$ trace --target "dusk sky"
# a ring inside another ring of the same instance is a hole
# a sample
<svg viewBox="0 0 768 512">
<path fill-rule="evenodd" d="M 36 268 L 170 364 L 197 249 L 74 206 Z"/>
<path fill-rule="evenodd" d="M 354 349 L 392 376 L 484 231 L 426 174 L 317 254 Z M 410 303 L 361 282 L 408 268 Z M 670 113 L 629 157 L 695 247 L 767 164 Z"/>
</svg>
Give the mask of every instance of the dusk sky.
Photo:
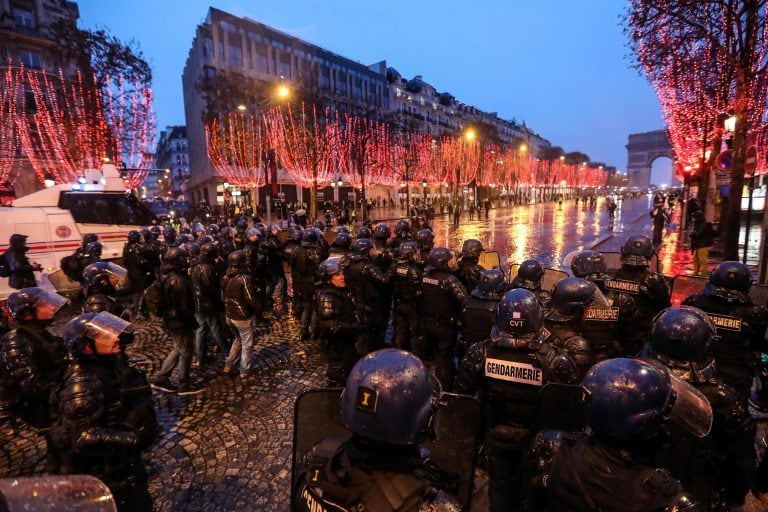
<svg viewBox="0 0 768 512">
<path fill-rule="evenodd" d="M 526 124 L 544 137 L 568 151 L 578 150 L 587 153 L 593 161 L 603 161 L 625 172 L 627 161 L 625 146 L 628 134 L 664 128 L 658 101 L 644 77 L 633 69 L 620 19 L 627 3 L 617 0 L 518 0 L 419 2 L 396 0 L 385 2 L 367 2 L 340 0 L 219 1 L 213 4 L 203 0 L 107 2 L 103 0 L 78 0 L 83 28 L 106 27 L 119 38 L 136 40 L 153 68 L 157 127 L 185 123 L 181 75 L 197 25 L 204 21 L 209 5 L 239 16 L 246 16 L 366 65 L 382 60 L 408 78 L 420 75 L 440 92 L 449 92 L 460 101 Z M 671 168 L 670 162 L 654 164 L 654 173 Z"/>
</svg>

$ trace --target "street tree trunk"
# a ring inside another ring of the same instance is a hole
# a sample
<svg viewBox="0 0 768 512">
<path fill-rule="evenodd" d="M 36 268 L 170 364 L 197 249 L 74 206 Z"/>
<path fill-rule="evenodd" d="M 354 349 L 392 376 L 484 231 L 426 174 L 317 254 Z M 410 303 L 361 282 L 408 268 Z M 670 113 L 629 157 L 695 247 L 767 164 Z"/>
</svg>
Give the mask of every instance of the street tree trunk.
<svg viewBox="0 0 768 512">
<path fill-rule="evenodd" d="M 738 251 L 741 220 L 741 200 L 744 183 L 747 137 L 747 113 L 745 108 L 746 102 L 746 86 L 743 75 L 737 77 L 737 87 L 735 104 L 736 126 L 732 136 L 733 144 L 733 165 L 726 211 L 722 227 L 723 256 L 724 260 L 739 260 L 739 255 Z"/>
</svg>

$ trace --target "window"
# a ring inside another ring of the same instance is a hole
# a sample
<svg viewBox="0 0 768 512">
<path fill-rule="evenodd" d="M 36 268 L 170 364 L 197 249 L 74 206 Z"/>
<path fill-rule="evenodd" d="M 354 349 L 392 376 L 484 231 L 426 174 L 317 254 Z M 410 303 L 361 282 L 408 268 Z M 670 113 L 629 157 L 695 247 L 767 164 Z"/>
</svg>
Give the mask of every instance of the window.
<svg viewBox="0 0 768 512">
<path fill-rule="evenodd" d="M 330 72 L 329 68 L 325 66 L 321 66 L 320 86 L 324 89 L 330 89 Z"/>
<path fill-rule="evenodd" d="M 21 61 L 27 68 L 32 69 L 42 69 L 42 62 L 41 55 L 37 52 L 29 50 L 19 50 L 19 56 Z"/>
<path fill-rule="evenodd" d="M 342 72 L 337 74 L 337 92 L 342 95 L 346 96 L 347 92 L 347 74 Z"/>
<path fill-rule="evenodd" d="M 256 55 L 255 59 L 256 69 L 257 70 L 263 73 L 268 73 L 268 65 L 266 48 L 256 48 Z"/>
<path fill-rule="evenodd" d="M 279 75 L 286 78 L 290 77 L 290 55 L 281 56 L 280 62 Z"/>
<path fill-rule="evenodd" d="M 235 46 L 229 45 L 229 62 L 235 66 L 242 67 L 242 48 Z"/>
<path fill-rule="evenodd" d="M 34 28 L 34 20 L 33 13 L 27 10 L 18 8 L 14 8 L 14 13 L 15 23 L 16 27 L 25 28 Z"/>
<path fill-rule="evenodd" d="M 214 57 L 214 44 L 212 38 L 208 37 L 207 36 L 204 40 L 203 47 L 203 55 L 206 57 Z"/>
<path fill-rule="evenodd" d="M 61 197 L 59 206 L 64 209 L 69 209 L 76 223 L 91 224 L 114 224 L 144 226 L 152 224 L 156 221 L 155 217 L 149 209 L 134 196 L 124 194 L 64 192 Z"/>
<path fill-rule="evenodd" d="M 362 99 L 362 81 L 361 79 L 356 77 L 353 81 L 353 97 L 358 100 Z"/>
</svg>

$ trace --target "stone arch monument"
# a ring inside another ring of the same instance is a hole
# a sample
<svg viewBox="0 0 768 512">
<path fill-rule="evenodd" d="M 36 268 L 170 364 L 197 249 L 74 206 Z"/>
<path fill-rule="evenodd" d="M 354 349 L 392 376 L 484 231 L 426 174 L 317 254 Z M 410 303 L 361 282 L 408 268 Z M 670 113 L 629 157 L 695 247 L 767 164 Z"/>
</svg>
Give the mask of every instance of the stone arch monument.
<svg viewBox="0 0 768 512">
<path fill-rule="evenodd" d="M 658 130 L 649 132 L 629 135 L 626 147 L 628 152 L 627 171 L 629 187 L 647 188 L 650 184 L 652 165 L 655 160 L 660 157 L 667 157 L 674 161 L 674 153 L 668 138 L 667 130 Z M 678 183 L 673 174 L 673 183 Z"/>
</svg>

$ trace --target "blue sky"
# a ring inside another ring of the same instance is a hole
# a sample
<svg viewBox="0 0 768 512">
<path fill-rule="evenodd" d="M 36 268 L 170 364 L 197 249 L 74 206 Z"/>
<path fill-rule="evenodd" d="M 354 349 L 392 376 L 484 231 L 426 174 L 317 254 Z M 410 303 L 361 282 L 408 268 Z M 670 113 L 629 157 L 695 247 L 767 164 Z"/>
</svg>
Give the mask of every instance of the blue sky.
<svg viewBox="0 0 768 512">
<path fill-rule="evenodd" d="M 626 3 L 616 0 L 446 0 L 438 2 L 318 0 L 222 1 L 212 4 L 203 1 L 135 0 L 128 2 L 97 0 L 78 0 L 81 27 L 106 27 L 119 38 L 136 40 L 154 68 L 155 108 L 159 127 L 184 123 L 181 75 L 197 24 L 203 22 L 209 6 L 251 18 L 367 65 L 383 59 L 407 78 L 419 74 L 440 91 L 448 91 L 460 101 L 526 124 L 567 151 L 578 150 L 625 171 L 627 134 L 663 128 L 659 104 L 647 81 L 632 67 L 620 19 Z"/>
</svg>

